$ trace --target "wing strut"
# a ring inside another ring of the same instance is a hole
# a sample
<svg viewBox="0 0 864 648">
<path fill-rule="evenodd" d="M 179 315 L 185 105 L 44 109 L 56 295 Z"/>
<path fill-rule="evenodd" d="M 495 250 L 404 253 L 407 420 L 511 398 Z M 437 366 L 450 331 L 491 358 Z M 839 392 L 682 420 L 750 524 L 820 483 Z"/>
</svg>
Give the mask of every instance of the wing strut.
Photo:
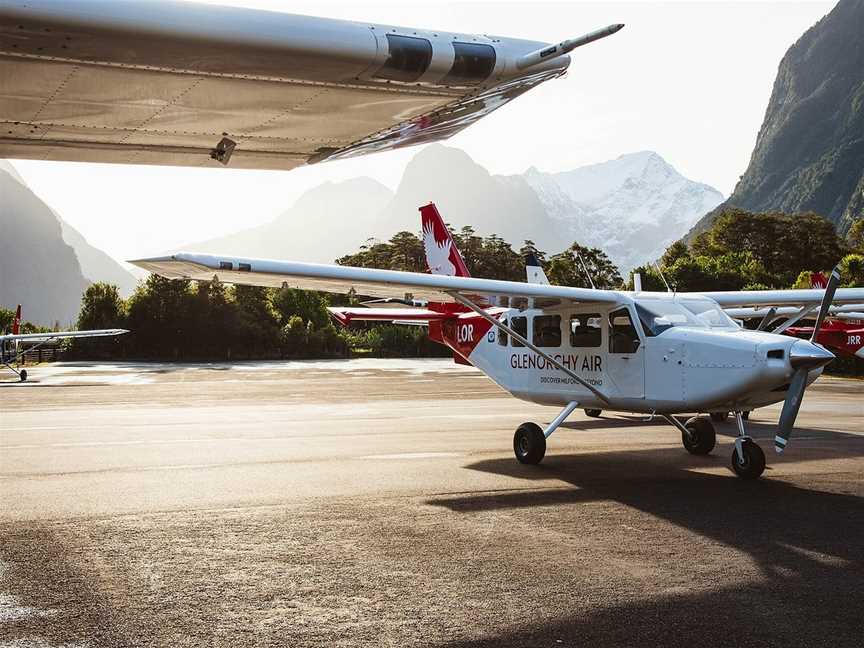
<svg viewBox="0 0 864 648">
<path fill-rule="evenodd" d="M 804 306 L 794 315 L 790 317 L 780 325 L 770 332 L 779 334 L 805 317 L 814 311 L 819 306 Z"/>
<path fill-rule="evenodd" d="M 447 291 L 450 296 L 479 315 L 490 323 L 542 357 L 551 364 L 587 389 L 608 406 L 609 400 L 605 395 L 564 365 L 507 326 L 478 306 L 472 301 L 460 293 Z"/>
</svg>

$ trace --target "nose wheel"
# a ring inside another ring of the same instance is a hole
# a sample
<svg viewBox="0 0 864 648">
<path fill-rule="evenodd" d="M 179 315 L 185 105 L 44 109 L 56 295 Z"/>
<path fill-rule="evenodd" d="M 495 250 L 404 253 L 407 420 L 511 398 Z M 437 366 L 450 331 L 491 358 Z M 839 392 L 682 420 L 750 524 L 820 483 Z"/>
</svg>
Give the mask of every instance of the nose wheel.
<svg viewBox="0 0 864 648">
<path fill-rule="evenodd" d="M 731 466 L 736 475 L 745 479 L 757 479 L 764 472 L 766 459 L 764 453 L 759 445 L 749 438 L 739 438 L 736 442 L 736 448 L 733 450 L 731 458 Z"/>
<path fill-rule="evenodd" d="M 731 466 L 736 475 L 745 479 L 757 479 L 765 471 L 765 456 L 760 446 L 753 441 L 746 433 L 744 426 L 744 417 L 742 412 L 734 412 L 739 433 L 731 458 Z"/>
</svg>

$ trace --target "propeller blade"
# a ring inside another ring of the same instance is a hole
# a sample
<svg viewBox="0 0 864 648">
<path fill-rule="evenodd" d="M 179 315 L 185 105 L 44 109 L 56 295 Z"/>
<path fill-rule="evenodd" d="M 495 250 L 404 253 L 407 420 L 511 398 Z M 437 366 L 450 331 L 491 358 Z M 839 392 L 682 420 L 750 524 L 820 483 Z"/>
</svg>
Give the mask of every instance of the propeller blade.
<svg viewBox="0 0 864 648">
<path fill-rule="evenodd" d="M 803 397 L 809 370 L 807 367 L 801 367 L 795 372 L 784 402 L 778 425 L 778 429 L 775 439 L 775 449 L 777 454 L 781 454 L 785 449 L 791 434 Z"/>
<path fill-rule="evenodd" d="M 810 340 L 811 343 L 815 341 L 824 319 L 830 308 L 837 288 L 840 282 L 841 278 L 839 267 L 835 267 L 832 271 L 831 276 L 826 287 L 816 323 L 813 330 Z"/>
</svg>

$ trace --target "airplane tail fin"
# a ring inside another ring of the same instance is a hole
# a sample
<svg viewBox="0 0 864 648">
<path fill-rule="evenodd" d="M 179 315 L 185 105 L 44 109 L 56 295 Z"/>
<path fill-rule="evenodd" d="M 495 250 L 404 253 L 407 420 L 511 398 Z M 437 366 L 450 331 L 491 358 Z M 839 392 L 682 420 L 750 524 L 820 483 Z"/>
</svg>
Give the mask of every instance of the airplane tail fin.
<svg viewBox="0 0 864 648">
<path fill-rule="evenodd" d="M 828 283 L 827 279 L 822 272 L 813 272 L 810 276 L 810 284 L 811 288 L 818 289 L 825 289 Z"/>
<path fill-rule="evenodd" d="M 12 335 L 17 335 L 20 333 L 21 311 L 21 305 L 19 304 L 16 309 L 14 318 L 12 324 Z"/>
<path fill-rule="evenodd" d="M 549 285 L 549 281 L 536 255 L 532 252 L 531 252 L 525 256 L 526 274 L 527 283 L 545 285 Z"/>
<path fill-rule="evenodd" d="M 434 203 L 430 203 L 420 208 L 424 246 L 428 271 L 433 274 L 463 277 L 470 277 L 470 273 L 459 251 L 451 234 L 447 228 Z"/>
</svg>

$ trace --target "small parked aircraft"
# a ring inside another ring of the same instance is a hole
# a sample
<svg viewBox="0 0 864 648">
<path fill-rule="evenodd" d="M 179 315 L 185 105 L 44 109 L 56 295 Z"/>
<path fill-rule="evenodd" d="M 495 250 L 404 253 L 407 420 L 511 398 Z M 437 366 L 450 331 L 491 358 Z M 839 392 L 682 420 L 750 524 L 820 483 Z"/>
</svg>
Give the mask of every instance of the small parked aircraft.
<svg viewBox="0 0 864 648">
<path fill-rule="evenodd" d="M 455 32 L 348 21 L 171 0 L 0 0 L 0 158 L 198 166 L 281 169 L 446 139 L 539 84 L 563 76 L 570 63 L 569 51 L 620 31 L 619 23 L 555 44 L 477 33 Z"/>
<path fill-rule="evenodd" d="M 0 334 L 0 363 L 17 375 L 21 382 L 26 381 L 28 376 L 26 369 L 17 369 L 13 366 L 26 352 L 37 348 L 47 343 L 63 339 L 114 336 L 129 333 L 124 329 L 112 329 L 69 331 L 25 334 L 20 334 L 21 312 L 20 303 L 17 307 L 13 321 L 11 334 Z M 20 343 L 28 343 L 26 348 Z"/>
<path fill-rule="evenodd" d="M 831 304 L 864 302 L 864 289 L 838 289 L 839 275 L 835 270 L 826 290 L 798 290 L 690 293 L 660 293 L 589 289 L 473 278 L 460 269 L 454 246 L 433 227 L 429 237 L 424 226 L 425 244 L 436 248 L 428 261 L 432 274 L 188 253 L 130 261 L 139 267 L 168 278 L 210 281 L 215 277 L 225 283 L 349 293 L 381 298 L 369 303 L 375 307 L 330 309 L 342 324 L 365 320 L 388 321 L 428 325 L 430 338 L 451 348 L 457 361 L 472 364 L 517 398 L 563 408 L 544 429 L 532 422 L 521 424 L 514 434 L 513 447 L 518 462 L 538 464 L 546 453 L 546 440 L 577 407 L 658 415 L 680 431 L 684 447 L 693 454 L 709 454 L 715 446 L 715 432 L 709 418 L 698 416 L 681 423 L 675 413 L 735 411 L 739 434 L 731 459 L 732 469 L 743 478 L 757 478 L 765 468 L 765 453 L 746 433 L 742 412 L 773 403 L 784 402 L 774 443 L 778 454 L 786 449 L 805 390 L 834 356 L 814 341 Z M 768 332 L 743 330 L 722 309 L 751 304 L 820 308 L 814 334 L 808 342 Z"/>
</svg>

